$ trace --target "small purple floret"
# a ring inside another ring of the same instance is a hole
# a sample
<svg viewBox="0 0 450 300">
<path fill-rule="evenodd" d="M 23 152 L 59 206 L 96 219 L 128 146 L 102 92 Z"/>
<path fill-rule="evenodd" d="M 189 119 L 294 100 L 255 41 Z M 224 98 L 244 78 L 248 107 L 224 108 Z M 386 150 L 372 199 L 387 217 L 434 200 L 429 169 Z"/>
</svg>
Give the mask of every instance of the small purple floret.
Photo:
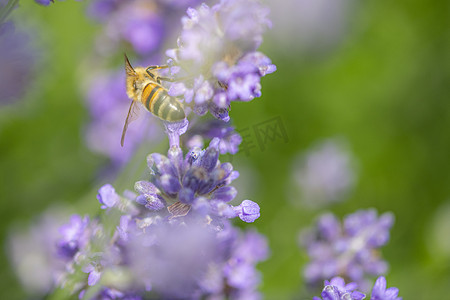
<svg viewBox="0 0 450 300">
<path fill-rule="evenodd" d="M 104 209 L 113 207 L 117 205 L 120 201 L 120 196 L 116 193 L 114 188 L 109 184 L 107 184 L 102 187 L 99 190 L 98 195 L 97 193 L 97 198 L 102 205 L 101 208 Z"/>
<path fill-rule="evenodd" d="M 235 207 L 234 208 L 235 211 L 239 218 L 245 222 L 249 223 L 253 222 L 260 217 L 260 208 L 258 204 L 250 200 L 244 200 L 239 206 Z"/>
<path fill-rule="evenodd" d="M 373 287 L 371 296 L 370 300 L 402 300 L 402 297 L 398 297 L 398 292 L 399 292 L 398 288 L 393 287 L 386 289 L 386 280 L 384 276 L 380 276 L 376 281 Z"/>
</svg>

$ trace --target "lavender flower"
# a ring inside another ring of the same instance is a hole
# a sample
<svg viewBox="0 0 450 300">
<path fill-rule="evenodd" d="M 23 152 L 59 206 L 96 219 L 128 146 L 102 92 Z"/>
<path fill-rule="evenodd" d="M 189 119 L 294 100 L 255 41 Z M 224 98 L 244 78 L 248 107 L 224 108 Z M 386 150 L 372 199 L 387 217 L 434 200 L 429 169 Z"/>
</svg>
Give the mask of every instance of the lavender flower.
<svg viewBox="0 0 450 300">
<path fill-rule="evenodd" d="M 313 300 L 360 300 L 365 298 L 365 294 L 364 294 L 356 290 L 357 284 L 353 282 L 346 285 L 343 278 L 339 277 L 335 277 L 330 280 L 331 281 L 325 280 L 324 284 L 325 286 L 321 294 L 322 298 L 317 297 L 313 297 Z"/>
<path fill-rule="evenodd" d="M 302 201 L 305 204 L 312 207 L 320 207 L 326 204 L 341 201 L 346 197 L 354 185 L 356 176 L 354 166 L 351 155 L 344 143 L 335 139 L 329 139 L 318 144 L 306 153 L 297 159 L 294 165 L 293 174 L 295 185 L 299 187 Z"/>
<path fill-rule="evenodd" d="M 185 143 L 188 148 L 198 147 L 199 148 L 203 148 L 204 144 L 204 139 L 211 139 L 216 137 L 220 139 L 219 146 L 220 154 L 236 154 L 242 141 L 242 137 L 237 133 L 233 127 L 219 120 L 208 120 L 210 121 L 200 122 L 190 128 L 185 138 L 186 142 Z"/>
<path fill-rule="evenodd" d="M 317 284 L 318 281 L 335 276 L 343 276 L 357 283 L 363 290 L 367 290 L 369 286 L 367 282 L 369 276 L 384 274 L 387 270 L 387 263 L 381 259 L 377 249 L 386 244 L 389 239 L 389 231 L 393 224 L 394 218 L 391 213 L 385 213 L 377 218 L 377 212 L 373 209 L 368 210 L 362 210 L 345 217 L 341 225 L 334 215 L 330 214 L 322 215 L 318 220 L 316 227 L 305 231 L 301 237 L 302 244 L 306 249 L 311 260 L 304 270 L 304 274 L 306 281 L 310 284 Z"/>
<path fill-rule="evenodd" d="M 130 44 L 135 52 L 144 57 L 149 57 L 160 52 L 167 38 L 171 37 L 172 33 L 179 28 L 177 19 L 189 5 L 195 5 L 200 2 L 199 0 L 183 1 L 176 3 L 169 1 L 129 0 L 131 1 L 105 0 L 95 0 L 90 2 L 88 9 L 88 14 L 94 19 L 104 24 L 104 32 L 98 37 L 97 52 L 100 54 L 111 54 L 123 43 Z"/>
<path fill-rule="evenodd" d="M 0 104 L 4 105 L 12 103 L 23 96 L 25 92 L 25 88 L 32 79 L 33 71 L 36 59 L 37 50 L 33 47 L 30 34 L 22 30 L 16 29 L 12 22 L 7 22 L 0 25 Z"/>
<path fill-rule="evenodd" d="M 45 212 L 34 222 L 31 225 L 27 231 L 16 229 L 11 231 L 8 242 L 10 260 L 13 266 L 13 270 L 17 273 L 19 279 L 26 291 L 35 296 L 46 294 L 56 286 L 62 283 L 64 275 L 67 271 L 66 262 L 62 260 L 55 246 L 59 238 L 58 233 L 58 229 L 65 221 L 68 215 L 66 211 L 60 208 L 51 208 Z"/>
<path fill-rule="evenodd" d="M 74 214 L 67 223 L 59 228 L 59 236 L 53 232 L 49 255 L 58 265 L 58 278 L 51 281 L 51 285 L 68 288 L 79 294 L 79 298 L 94 299 L 143 299 L 149 296 L 165 299 L 175 299 L 184 298 L 195 299 L 206 298 L 259 299 L 257 288 L 260 282 L 260 274 L 255 268 L 256 264 L 268 256 L 267 242 L 264 237 L 253 231 L 243 234 L 224 219 L 220 226 L 203 217 L 179 218 L 171 219 L 163 217 L 160 213 L 139 206 L 134 200 L 137 196 L 128 191 L 124 196 L 119 196 L 111 185 L 105 185 L 99 190 L 98 199 L 108 209 L 102 210 L 100 218 L 91 219 Z"/>
<path fill-rule="evenodd" d="M 126 248 L 130 256 L 132 273 L 136 278 L 136 282 L 140 282 L 165 299 L 192 298 L 199 299 L 205 296 L 214 297 L 228 297 L 232 299 L 239 299 L 244 295 L 258 297 L 256 288 L 260 281 L 260 274 L 255 269 L 255 264 L 267 257 L 267 245 L 265 239 L 255 232 L 250 232 L 244 235 L 241 234 L 227 223 L 224 229 L 217 232 L 213 227 L 206 227 L 200 223 L 176 224 L 169 225 L 162 223 L 147 227 L 144 234 L 134 235 Z"/>
<path fill-rule="evenodd" d="M 325 287 L 321 294 L 321 298 L 317 297 L 313 297 L 313 300 L 358 300 L 365 299 L 366 295 L 356 290 L 357 288 L 357 284 L 353 282 L 346 285 L 343 278 L 339 277 L 335 277 L 330 280 L 331 281 L 325 280 Z M 401 300 L 401 297 L 397 297 L 398 293 L 398 289 L 394 287 L 386 289 L 386 279 L 381 275 L 376 281 L 372 289 L 372 294 L 370 298 L 372 300 Z"/>
<path fill-rule="evenodd" d="M 402 300 L 402 298 L 401 297 L 397 297 L 399 291 L 398 288 L 393 287 L 386 289 L 386 281 L 385 277 L 381 276 L 376 280 L 376 281 L 373 287 L 371 296 L 370 300 Z"/>
<path fill-rule="evenodd" d="M 167 157 L 157 153 L 149 155 L 148 162 L 151 173 L 150 181 L 141 181 L 136 183 L 135 188 L 140 194 L 135 201 L 152 210 L 160 210 L 166 207 L 173 218 L 187 215 L 192 208 L 197 213 L 214 218 L 232 218 L 238 216 L 246 222 L 252 222 L 259 217 L 259 205 L 249 200 L 243 201 L 241 205 L 234 208 L 227 203 L 234 199 L 237 193 L 236 189 L 228 185 L 239 176 L 230 163 L 220 164 L 218 159 L 219 153 L 219 138 L 214 138 L 207 149 L 193 148 L 184 158 L 181 149 L 175 146 L 170 149 Z"/>
<path fill-rule="evenodd" d="M 213 116 L 224 121 L 229 121 L 228 109 L 232 101 L 249 101 L 261 95 L 260 77 L 273 72 L 277 69 L 264 54 L 256 51 L 262 40 L 262 34 L 271 24 L 267 17 L 268 9 L 255 0 L 223 0 L 218 4 L 211 7 L 204 4 L 197 9 L 189 8 L 186 15 L 182 20 L 183 29 L 179 39 L 178 48 L 169 50 L 165 53 L 170 57 L 169 64 L 176 64 L 171 70 L 179 77 L 188 78 L 182 82 L 176 83 L 170 87 L 169 94 L 173 96 L 183 96 L 186 106 L 190 106 L 195 114 L 202 115 L 209 111 Z"/>
</svg>

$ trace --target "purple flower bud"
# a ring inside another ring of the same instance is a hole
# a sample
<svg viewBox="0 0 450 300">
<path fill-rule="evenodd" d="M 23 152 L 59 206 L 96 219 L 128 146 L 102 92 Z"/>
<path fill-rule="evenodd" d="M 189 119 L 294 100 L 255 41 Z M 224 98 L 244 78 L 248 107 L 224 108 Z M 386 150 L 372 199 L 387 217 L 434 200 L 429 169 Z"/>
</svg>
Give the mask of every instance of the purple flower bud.
<svg viewBox="0 0 450 300">
<path fill-rule="evenodd" d="M 253 222 L 260 217 L 260 208 L 258 204 L 250 200 L 244 200 L 239 206 L 235 207 L 234 208 L 235 211 L 239 218 L 245 222 L 249 223 Z"/>
<path fill-rule="evenodd" d="M 237 194 L 237 190 L 233 187 L 231 186 L 226 186 L 228 187 L 223 187 L 218 189 L 212 193 L 212 197 L 216 199 L 220 200 L 224 202 L 229 202 L 235 198 Z"/>
<path fill-rule="evenodd" d="M 159 195 L 153 194 L 141 194 L 136 198 L 136 202 L 142 205 L 151 210 L 158 211 L 166 207 L 166 203 L 164 199 Z"/>
<path fill-rule="evenodd" d="M 114 188 L 109 184 L 107 184 L 102 187 L 99 190 L 98 195 L 97 193 L 97 198 L 102 205 L 101 208 L 104 209 L 113 207 L 117 205 L 120 201 L 120 196 L 116 193 Z"/>
<path fill-rule="evenodd" d="M 134 187 L 136 191 L 142 194 L 155 194 L 159 193 L 159 191 L 153 183 L 146 181 L 140 181 L 136 182 Z"/>
</svg>

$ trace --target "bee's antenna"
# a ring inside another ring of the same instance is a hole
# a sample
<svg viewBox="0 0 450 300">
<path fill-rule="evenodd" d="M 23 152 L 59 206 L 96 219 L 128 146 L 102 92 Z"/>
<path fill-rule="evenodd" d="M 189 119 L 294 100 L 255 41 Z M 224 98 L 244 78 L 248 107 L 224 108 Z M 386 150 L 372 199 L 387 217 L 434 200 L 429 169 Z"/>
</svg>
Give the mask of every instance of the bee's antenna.
<svg viewBox="0 0 450 300">
<path fill-rule="evenodd" d="M 126 74 L 130 76 L 132 76 L 136 75 L 136 73 L 132 66 L 131 65 L 128 58 L 126 54 L 124 52 L 125 66 Z"/>
</svg>

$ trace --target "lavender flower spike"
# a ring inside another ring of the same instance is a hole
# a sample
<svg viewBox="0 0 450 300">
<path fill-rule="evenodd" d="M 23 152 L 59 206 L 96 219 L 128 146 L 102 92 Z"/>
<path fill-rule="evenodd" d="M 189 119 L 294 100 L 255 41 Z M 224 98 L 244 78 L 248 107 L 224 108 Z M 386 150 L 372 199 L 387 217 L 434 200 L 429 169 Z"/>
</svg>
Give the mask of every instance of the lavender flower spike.
<svg viewBox="0 0 450 300">
<path fill-rule="evenodd" d="M 223 0 L 218 4 L 210 7 L 205 4 L 196 9 L 191 8 L 187 10 L 187 15 L 182 19 L 183 29 L 179 38 L 178 48 L 169 50 L 165 53 L 171 58 L 168 65 L 177 65 L 171 70 L 176 76 L 190 79 L 172 85 L 168 92 L 172 96 L 183 96 L 186 106 L 190 106 L 195 114 L 202 115 L 209 111 L 215 118 L 225 121 L 229 121 L 228 109 L 232 101 L 249 101 L 261 95 L 261 89 L 260 78 L 277 70 L 266 55 L 256 51 L 262 41 L 262 35 L 266 28 L 272 26 L 268 17 L 269 9 L 256 0 Z"/>
<path fill-rule="evenodd" d="M 176 145 L 171 147 L 167 156 L 156 153 L 149 155 L 148 162 L 151 174 L 150 180 L 137 182 L 135 188 L 139 195 L 135 200 L 140 204 L 152 210 L 160 210 L 166 207 L 172 218 L 183 217 L 192 211 L 192 213 L 207 216 L 217 221 L 221 219 L 239 217 L 246 222 L 252 222 L 259 217 L 259 205 L 249 200 L 243 201 L 241 205 L 234 207 L 229 204 L 237 195 L 237 190 L 229 184 L 239 176 L 239 172 L 233 170 L 233 166 L 229 163 L 219 163 L 219 139 L 214 137 L 206 149 L 192 148 L 184 157 L 181 149 Z"/>
<path fill-rule="evenodd" d="M 379 275 L 384 274 L 387 270 L 387 263 L 384 261 L 376 250 L 385 244 L 389 239 L 389 232 L 394 220 L 392 213 L 385 213 L 378 217 L 377 212 L 373 209 L 368 210 L 361 210 L 344 218 L 342 225 L 333 214 L 326 214 L 320 217 L 315 228 L 307 230 L 303 234 L 301 242 L 306 249 L 311 260 L 304 270 L 304 275 L 308 283 L 312 285 L 316 284 L 321 280 L 335 276 L 343 276 L 357 283 L 363 291 L 368 291 L 370 285 L 367 279 L 373 275 Z"/>
</svg>

